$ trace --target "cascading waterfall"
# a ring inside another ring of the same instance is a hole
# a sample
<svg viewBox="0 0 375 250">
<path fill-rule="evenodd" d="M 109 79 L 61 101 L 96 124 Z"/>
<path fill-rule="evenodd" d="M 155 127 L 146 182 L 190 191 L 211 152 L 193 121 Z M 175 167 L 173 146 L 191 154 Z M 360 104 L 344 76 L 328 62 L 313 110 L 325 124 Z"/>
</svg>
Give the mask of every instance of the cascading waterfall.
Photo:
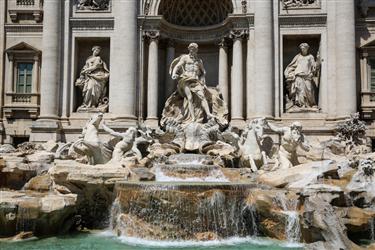
<svg viewBox="0 0 375 250">
<path fill-rule="evenodd" d="M 254 187 L 250 184 L 202 183 L 125 183 L 116 183 L 117 198 L 112 207 L 111 224 L 111 229 L 115 231 L 117 235 L 153 240 L 197 240 L 206 235 L 210 235 L 221 238 L 240 237 L 251 236 L 258 233 L 254 225 L 256 220 L 255 209 L 248 209 L 245 200 L 248 194 L 248 190 Z"/>
<path fill-rule="evenodd" d="M 371 218 L 369 222 L 370 226 L 370 239 L 373 241 L 375 241 L 375 218 Z"/>
<path fill-rule="evenodd" d="M 288 242 L 292 243 L 296 243 L 300 241 L 301 230 L 300 229 L 300 223 L 299 214 L 297 210 L 298 204 L 298 200 L 288 200 L 285 195 L 286 194 L 280 194 L 276 196 L 276 200 L 279 204 L 282 209 L 283 209 L 283 214 L 287 215 L 287 219 L 285 227 L 285 234 Z"/>
<path fill-rule="evenodd" d="M 27 208 L 19 206 L 17 210 L 17 214 L 16 231 L 18 232 L 35 231 L 35 223 L 33 219 L 32 218 L 32 213 L 31 209 L 33 208 Z"/>
</svg>

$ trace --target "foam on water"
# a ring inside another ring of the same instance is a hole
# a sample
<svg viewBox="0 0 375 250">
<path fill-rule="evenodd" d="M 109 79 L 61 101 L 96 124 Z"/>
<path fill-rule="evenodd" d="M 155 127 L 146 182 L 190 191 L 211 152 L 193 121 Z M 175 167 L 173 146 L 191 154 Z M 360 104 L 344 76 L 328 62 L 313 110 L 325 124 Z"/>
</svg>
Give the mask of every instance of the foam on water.
<svg viewBox="0 0 375 250">
<path fill-rule="evenodd" d="M 225 239 L 208 241 L 168 241 L 148 240 L 134 237 L 130 237 L 126 236 L 117 237 L 110 231 L 100 233 L 100 235 L 106 237 L 115 237 L 122 242 L 129 245 L 156 248 L 176 248 L 199 247 L 212 247 L 233 246 L 246 243 L 262 246 L 278 246 L 286 248 L 301 248 L 305 245 L 299 243 L 295 243 L 285 242 L 274 240 L 266 238 L 254 237 L 233 237 Z"/>
<path fill-rule="evenodd" d="M 160 167 L 156 167 L 154 172 L 156 181 L 159 182 L 216 182 L 229 182 L 229 181 L 224 175 L 221 170 L 212 170 L 209 176 L 200 178 L 201 177 L 196 177 L 180 178 L 171 176 L 167 176 Z"/>
</svg>

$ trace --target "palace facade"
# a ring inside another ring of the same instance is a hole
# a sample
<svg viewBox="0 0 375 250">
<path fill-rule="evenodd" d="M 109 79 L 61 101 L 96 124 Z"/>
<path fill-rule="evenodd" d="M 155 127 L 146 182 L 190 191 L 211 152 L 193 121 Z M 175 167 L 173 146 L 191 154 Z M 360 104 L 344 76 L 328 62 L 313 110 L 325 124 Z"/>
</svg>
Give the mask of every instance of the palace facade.
<svg viewBox="0 0 375 250">
<path fill-rule="evenodd" d="M 206 71 L 206 84 L 212 87 L 217 86 L 228 106 L 230 121 L 233 126 L 243 127 L 247 121 L 257 117 L 265 117 L 281 124 L 289 124 L 295 121 L 301 122 L 307 135 L 331 136 L 336 124 L 355 112 L 359 112 L 368 125 L 368 135 L 375 139 L 375 1 L 369 0 L 191 0 L 1 0 L 0 5 L 0 104 L 1 110 L 0 135 L 1 143 L 17 144 L 28 140 L 38 142 L 50 140 L 72 141 L 79 136 L 84 125 L 93 112 L 104 112 L 104 117 L 111 128 L 121 131 L 140 122 L 157 127 L 166 99 L 176 90 L 176 82 L 170 76 L 170 65 L 177 56 L 188 53 L 187 47 L 191 42 L 199 45 L 198 55 L 203 61 Z"/>
</svg>

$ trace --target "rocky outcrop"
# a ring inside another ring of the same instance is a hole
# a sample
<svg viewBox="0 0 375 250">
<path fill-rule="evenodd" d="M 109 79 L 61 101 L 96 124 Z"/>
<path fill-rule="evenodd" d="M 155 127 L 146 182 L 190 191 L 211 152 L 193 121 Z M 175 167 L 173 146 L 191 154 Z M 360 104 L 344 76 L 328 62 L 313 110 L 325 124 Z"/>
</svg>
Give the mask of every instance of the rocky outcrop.
<svg viewBox="0 0 375 250">
<path fill-rule="evenodd" d="M 258 178 L 258 182 L 266 184 L 278 188 L 301 189 L 310 184 L 317 183 L 318 179 L 325 177 L 338 178 L 338 165 L 335 161 L 328 160 L 327 161 L 313 162 L 308 163 L 299 165 L 288 169 L 282 169 L 272 172 L 261 174 Z"/>
<path fill-rule="evenodd" d="M 113 194 L 114 185 L 117 181 L 129 179 L 130 173 L 128 169 L 120 166 L 106 165 L 98 165 L 94 166 L 78 163 L 74 161 L 55 160 L 55 166 L 49 170 L 49 174 L 54 183 L 54 188 L 64 193 L 69 192 L 77 194 L 77 213 L 81 215 L 82 220 L 81 222 L 82 226 L 89 228 L 105 228 L 108 224 L 108 219 L 110 208 L 114 199 L 114 192 Z"/>
<path fill-rule="evenodd" d="M 67 232 L 75 227 L 77 218 L 76 215 L 76 206 L 77 196 L 73 194 L 64 195 L 51 193 L 44 193 L 17 191 L 0 191 L 1 202 L 0 205 L 0 237 L 13 236 L 21 232 L 33 232 L 34 235 L 39 236 L 53 235 Z"/>
</svg>

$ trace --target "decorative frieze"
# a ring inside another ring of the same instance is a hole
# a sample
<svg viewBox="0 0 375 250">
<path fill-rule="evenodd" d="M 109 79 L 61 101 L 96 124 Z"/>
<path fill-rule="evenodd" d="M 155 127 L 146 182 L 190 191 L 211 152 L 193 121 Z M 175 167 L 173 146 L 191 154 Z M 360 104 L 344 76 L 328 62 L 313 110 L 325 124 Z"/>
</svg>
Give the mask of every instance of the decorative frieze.
<svg viewBox="0 0 375 250">
<path fill-rule="evenodd" d="M 101 18 L 91 19 L 83 18 L 81 19 L 71 19 L 70 22 L 72 29 L 79 30 L 113 30 L 114 28 L 114 22 L 113 18 Z"/>
<path fill-rule="evenodd" d="M 84 11 L 104 11 L 109 10 L 110 4 L 110 0 L 78 0 L 77 3 L 77 10 Z"/>
<path fill-rule="evenodd" d="M 295 26 L 325 26 L 327 23 L 327 15 L 325 14 L 318 14 L 316 15 L 312 15 L 294 16 L 296 15 L 290 16 L 280 16 L 279 20 L 280 26 L 284 26 L 288 27 Z"/>
<path fill-rule="evenodd" d="M 321 1 L 319 0 L 281 0 L 281 2 L 284 10 L 285 9 L 292 9 L 309 8 L 321 8 Z"/>
</svg>

